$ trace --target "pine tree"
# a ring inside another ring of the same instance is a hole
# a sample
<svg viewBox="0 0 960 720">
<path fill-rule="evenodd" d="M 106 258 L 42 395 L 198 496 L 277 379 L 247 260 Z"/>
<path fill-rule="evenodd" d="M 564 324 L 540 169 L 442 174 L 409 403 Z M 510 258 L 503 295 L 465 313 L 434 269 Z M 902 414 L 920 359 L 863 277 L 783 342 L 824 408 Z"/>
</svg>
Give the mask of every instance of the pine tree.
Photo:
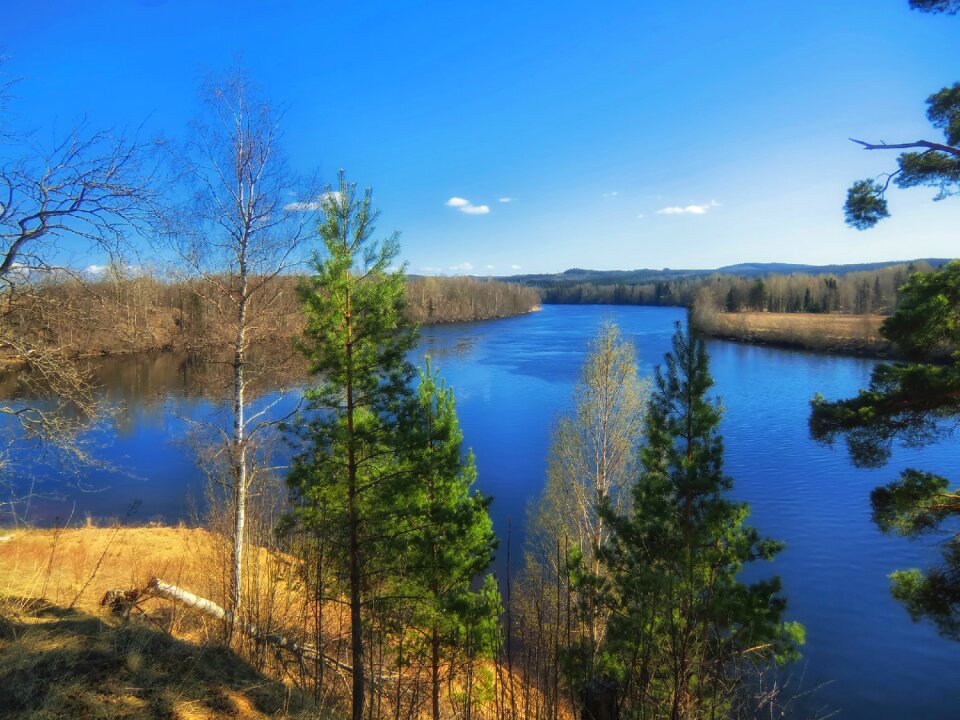
<svg viewBox="0 0 960 720">
<path fill-rule="evenodd" d="M 396 233 L 379 243 L 371 240 L 377 213 L 372 207 L 372 191 L 368 190 L 358 199 L 355 184 L 346 182 L 341 171 L 338 190 L 324 194 L 319 234 L 327 253 L 313 258 L 314 275 L 300 289 L 308 323 L 300 347 L 310 361 L 310 372 L 320 380 L 318 386 L 306 392 L 307 413 L 295 424 L 307 447 L 295 460 L 288 480 L 293 493 L 297 516 L 304 526 L 333 540 L 338 562 L 346 579 L 351 621 L 352 718 L 363 720 L 366 688 L 363 625 L 375 584 L 384 574 L 381 567 L 374 578 L 374 567 L 391 559 L 381 551 L 394 519 L 390 501 L 398 494 L 395 485 L 405 477 L 398 463 L 399 419 L 412 396 L 409 386 L 414 370 L 405 357 L 415 342 L 415 329 L 403 316 L 405 277 L 402 270 L 388 270 L 399 251 Z"/>
<path fill-rule="evenodd" d="M 880 467 L 888 461 L 895 439 L 917 447 L 943 438 L 946 428 L 960 417 L 960 352 L 955 351 L 960 341 L 960 262 L 954 261 L 934 272 L 916 272 L 899 290 L 903 296 L 896 313 L 884 321 L 881 331 L 910 361 L 878 364 L 873 370 L 869 386 L 854 397 L 830 402 L 818 393 L 811 402 L 810 430 L 814 439 L 830 444 L 841 435 L 845 438 L 853 463 L 859 467 Z M 891 574 L 893 596 L 904 603 L 913 620 L 931 619 L 944 636 L 960 640 L 960 535 L 955 524 L 960 514 L 960 488 L 951 488 L 948 479 L 932 473 L 907 468 L 898 479 L 875 489 L 871 495 L 874 519 L 882 531 L 915 537 L 946 530 L 950 534 L 941 545 L 943 562 L 926 570 L 914 569 L 897 571 Z"/>
<path fill-rule="evenodd" d="M 612 612 L 603 656 L 607 674 L 615 676 L 630 712 L 638 717 L 677 718 L 712 717 L 730 707 L 744 663 L 783 660 L 792 656 L 802 638 L 802 627 L 782 621 L 785 608 L 778 577 L 748 585 L 736 579 L 745 562 L 772 558 L 783 546 L 761 537 L 745 523 L 749 506 L 726 498 L 733 481 L 723 473 L 723 442 L 718 430 L 722 411 L 719 403 L 706 396 L 713 384 L 703 340 L 682 331 L 679 322 L 665 370 L 656 369 L 655 390 L 646 418 L 646 443 L 641 454 L 641 471 L 633 490 L 633 509 L 626 517 L 607 511 L 613 531 L 610 542 L 601 552 L 611 575 L 603 590 Z"/>
<path fill-rule="evenodd" d="M 408 442 L 406 450 L 413 482 L 396 501 L 399 516 L 407 518 L 410 530 L 398 534 L 399 543 L 396 549 L 406 560 L 406 580 L 420 599 L 416 622 L 427 633 L 430 657 L 433 720 L 440 718 L 441 661 L 446 649 L 457 647 L 471 627 L 480 622 L 476 610 L 484 606 L 470 591 L 470 583 L 490 565 L 497 542 L 487 510 L 491 499 L 471 491 L 477 475 L 473 454 L 462 452 L 463 435 L 457 418 L 453 391 L 440 378 L 427 359 L 426 369 L 421 371 L 414 411 L 407 424 Z"/>
<path fill-rule="evenodd" d="M 889 144 L 885 142 L 875 143 L 852 140 L 868 150 L 904 150 L 897 159 L 898 168 L 879 179 L 868 178 L 854 182 L 848 190 L 845 206 L 846 223 L 860 231 L 870 228 L 889 215 L 886 192 L 891 184 L 901 188 L 924 186 L 937 188 L 938 193 L 934 199 L 941 200 L 960 193 L 960 83 L 955 83 L 934 93 L 927 98 L 927 118 L 935 128 L 944 130 L 944 141 L 921 140 Z M 911 4 L 918 9 L 929 11 L 941 11 L 956 12 L 958 5 L 957 0 L 913 0 Z"/>
</svg>

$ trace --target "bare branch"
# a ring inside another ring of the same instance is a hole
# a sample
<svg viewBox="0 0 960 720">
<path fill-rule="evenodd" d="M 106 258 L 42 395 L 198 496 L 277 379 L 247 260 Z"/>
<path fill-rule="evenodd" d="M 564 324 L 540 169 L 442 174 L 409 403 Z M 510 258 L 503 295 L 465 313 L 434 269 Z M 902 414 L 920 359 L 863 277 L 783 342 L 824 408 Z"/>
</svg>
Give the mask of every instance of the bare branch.
<svg viewBox="0 0 960 720">
<path fill-rule="evenodd" d="M 852 138 L 848 138 L 853 142 L 863 146 L 864 149 L 869 150 L 913 149 L 920 148 L 946 153 L 960 158 L 960 148 L 940 143 L 923 140 L 907 143 L 890 144 L 882 142 L 878 144 L 867 142 Z"/>
</svg>

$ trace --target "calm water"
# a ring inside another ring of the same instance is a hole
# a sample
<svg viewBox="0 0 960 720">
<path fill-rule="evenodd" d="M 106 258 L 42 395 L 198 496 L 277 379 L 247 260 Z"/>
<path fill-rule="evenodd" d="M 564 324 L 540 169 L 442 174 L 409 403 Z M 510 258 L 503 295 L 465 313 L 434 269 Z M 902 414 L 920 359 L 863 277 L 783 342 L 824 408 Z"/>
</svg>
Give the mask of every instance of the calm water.
<svg viewBox="0 0 960 720">
<path fill-rule="evenodd" d="M 854 470 L 843 447 L 825 448 L 810 441 L 807 429 L 808 401 L 817 390 L 829 397 L 849 396 L 866 383 L 872 362 L 717 342 L 709 343 L 716 393 L 723 400 L 728 473 L 735 479 L 734 496 L 752 503 L 752 523 L 767 535 L 786 541 L 788 547 L 773 564 L 751 569 L 750 574 L 780 573 L 790 604 L 789 616 L 807 625 L 805 664 L 794 671 L 793 685 L 809 689 L 823 682 L 809 705 L 841 710 L 840 718 L 898 719 L 903 718 L 960 718 L 960 644 L 941 640 L 930 626 L 913 623 L 889 595 L 887 575 L 892 569 L 926 565 L 936 559 L 935 538 L 919 542 L 881 535 L 870 520 L 869 491 L 908 467 L 918 467 L 960 478 L 960 447 L 950 441 L 924 450 L 898 449 L 887 467 L 877 470 Z M 495 497 L 493 512 L 501 539 L 501 568 L 508 522 L 512 528 L 514 557 L 518 557 L 526 508 L 542 486 L 551 427 L 558 413 L 570 405 L 571 391 L 590 340 L 602 319 L 614 319 L 637 346 L 642 374 L 648 374 L 668 349 L 674 321 L 684 317 L 678 309 L 578 306 L 546 306 L 542 312 L 508 320 L 424 328 L 416 360 L 428 353 L 455 391 L 466 442 L 476 453 L 482 491 Z M 215 391 L 220 381 L 175 354 L 147 358 L 113 360 L 100 375 L 122 410 L 114 425 L 90 436 L 117 469 L 85 475 L 86 486 L 99 492 L 62 491 L 63 499 L 38 501 L 33 508 L 40 519 L 88 513 L 98 517 L 123 516 L 134 497 L 143 499 L 135 521 L 159 516 L 169 521 L 188 516 L 204 493 L 184 437 L 198 422 L 223 418 Z M 296 404 L 296 387 L 283 395 L 274 412 L 286 412 Z M 48 472 L 38 466 L 37 477 L 50 489 Z M 271 387 L 262 402 L 276 399 L 276 387 Z"/>
</svg>

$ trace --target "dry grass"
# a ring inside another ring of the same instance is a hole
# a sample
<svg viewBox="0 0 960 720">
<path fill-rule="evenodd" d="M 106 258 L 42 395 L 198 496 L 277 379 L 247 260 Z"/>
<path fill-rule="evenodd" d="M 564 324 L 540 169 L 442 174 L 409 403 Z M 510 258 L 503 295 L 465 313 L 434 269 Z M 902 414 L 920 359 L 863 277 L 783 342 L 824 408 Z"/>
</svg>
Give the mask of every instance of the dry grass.
<svg viewBox="0 0 960 720">
<path fill-rule="evenodd" d="M 196 718 L 255 720 L 286 715 L 301 710 L 299 697 L 281 684 L 266 678 L 226 648 L 189 644 L 146 624 L 100 618 L 86 613 L 40 602 L 8 601 L 0 613 L 0 714 L 12 720 L 68 719 L 173 718 L 185 720 Z"/>
<path fill-rule="evenodd" d="M 303 692 L 311 679 L 292 657 L 269 652 L 244 638 L 234 639 L 235 653 L 222 645 L 223 624 L 167 600 L 152 597 L 142 601 L 127 620 L 111 615 L 99 602 L 108 589 L 143 589 L 154 575 L 224 605 L 229 544 L 223 537 L 202 529 L 180 527 L 86 528 L 59 530 L 3 531 L 0 543 L 0 716 L 20 719 L 61 718 L 234 718 L 291 717 L 307 707 L 317 717 L 343 716 L 349 678 L 342 673 L 330 679 L 324 697 L 307 701 Z M 248 562 L 257 581 L 249 583 L 248 616 L 261 628 L 278 628 L 310 637 L 315 621 L 304 591 L 291 576 L 289 557 L 251 547 Z M 506 668 L 487 660 L 477 663 L 473 715 L 480 720 L 497 718 L 494 677 L 506 685 Z M 328 603 L 324 610 L 324 653 L 346 660 L 349 620 L 340 603 Z M 402 673 L 405 696 L 418 686 L 417 717 L 428 716 L 427 667 L 410 666 Z M 536 687 L 527 688 L 519 669 L 513 677 L 518 703 L 544 708 L 545 699 Z M 444 712 L 453 713 L 445 693 L 464 694 L 459 678 L 444 691 Z M 393 717 L 390 689 L 383 701 L 382 715 Z M 501 710 L 510 692 L 501 686 Z"/>
<path fill-rule="evenodd" d="M 266 674 L 263 662 L 257 668 L 217 642 L 222 626 L 160 599 L 147 599 L 128 621 L 113 617 L 98 605 L 106 590 L 143 588 L 154 575 L 214 599 L 221 574 L 213 569 L 222 554 L 222 542 L 207 530 L 169 527 L 119 528 L 86 528 L 63 530 L 34 530 L 10 533 L 0 545 L 0 706 L 17 718 L 257 718 L 287 714 L 291 697 L 302 705 L 301 696 Z M 265 550 L 251 552 L 259 567 L 275 563 Z M 292 596 L 280 582 L 271 591 Z"/>
<path fill-rule="evenodd" d="M 109 588 L 143 588 L 153 575 L 189 585 L 203 581 L 206 575 L 201 561 L 203 549 L 211 543 L 211 535 L 200 529 L 156 527 L 132 528 L 88 528 L 61 530 L 33 530 L 14 533 L 12 538 L 0 545 L 0 591 L 9 596 L 42 598 L 56 605 L 73 605 L 76 609 L 97 612 L 100 599 Z"/>
<path fill-rule="evenodd" d="M 734 313 L 714 313 L 699 316 L 697 322 L 700 329 L 714 336 L 743 341 L 804 348 L 813 350 L 873 355 L 890 354 L 890 344 L 882 338 L 879 331 L 886 316 L 873 315 L 744 312 Z"/>
</svg>

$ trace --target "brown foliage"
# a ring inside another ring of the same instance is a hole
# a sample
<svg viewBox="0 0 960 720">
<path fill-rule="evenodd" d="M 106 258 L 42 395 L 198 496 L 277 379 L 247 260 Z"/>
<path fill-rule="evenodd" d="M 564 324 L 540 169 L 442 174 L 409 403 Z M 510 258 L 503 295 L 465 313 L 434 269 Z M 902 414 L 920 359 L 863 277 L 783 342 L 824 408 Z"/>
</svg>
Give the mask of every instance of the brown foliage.
<svg viewBox="0 0 960 720">
<path fill-rule="evenodd" d="M 214 294 L 204 279 L 166 280 L 146 272 L 133 274 L 112 268 L 100 279 L 89 280 L 56 273 L 31 286 L 31 291 L 14 293 L 1 297 L 5 334 L 0 337 L 0 359 L 17 359 L 17 346 L 9 338 L 29 340 L 30 345 L 55 350 L 58 356 L 72 358 L 159 350 L 208 348 L 233 345 L 233 329 L 221 320 L 214 304 L 206 298 Z M 535 290 L 517 284 L 463 277 L 451 278 L 413 278 L 408 283 L 407 308 L 411 319 L 422 324 L 481 320 L 525 313 L 537 308 L 539 297 Z M 302 308 L 296 292 L 300 277 L 289 275 L 276 278 L 271 294 L 251 298 L 249 344 L 288 340 L 300 334 L 304 326 Z"/>
<path fill-rule="evenodd" d="M 463 276 L 459 277 L 424 277 L 413 279 L 409 282 L 407 292 L 407 308 L 409 316 L 417 323 L 426 324 L 480 320 L 512 316 L 536 310 L 539 302 L 539 295 L 536 290 L 525 286 L 488 279 L 484 280 Z"/>
</svg>

